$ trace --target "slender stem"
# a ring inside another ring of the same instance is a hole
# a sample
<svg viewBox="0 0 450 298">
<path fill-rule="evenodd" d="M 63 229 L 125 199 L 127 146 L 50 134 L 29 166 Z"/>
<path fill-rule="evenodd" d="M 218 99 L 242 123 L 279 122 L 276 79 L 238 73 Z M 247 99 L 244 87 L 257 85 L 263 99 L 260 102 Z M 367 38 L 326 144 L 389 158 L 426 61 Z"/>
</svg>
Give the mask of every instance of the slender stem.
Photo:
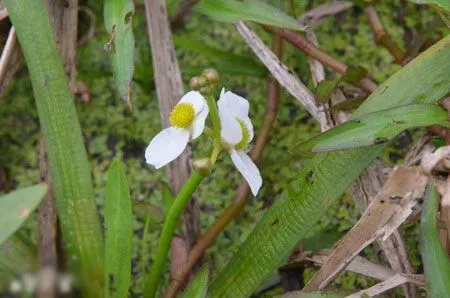
<svg viewBox="0 0 450 298">
<path fill-rule="evenodd" d="M 221 142 L 220 141 L 221 137 L 220 136 L 220 130 L 221 126 L 216 103 L 214 96 L 210 95 L 209 94 L 206 98 L 211 117 L 213 125 L 213 130 L 214 134 L 215 144 L 216 145 Z"/>
<path fill-rule="evenodd" d="M 388 50 L 394 58 L 396 63 L 400 64 L 403 62 L 405 54 L 390 36 L 386 31 L 376 10 L 374 6 L 370 5 L 365 8 L 365 12 L 368 19 L 371 27 L 374 34 L 376 43 L 380 44 Z"/>
<path fill-rule="evenodd" d="M 153 264 L 149 277 L 145 284 L 144 295 L 145 298 L 151 298 L 155 297 L 167 260 L 168 253 L 173 235 L 178 223 L 178 219 L 185 208 L 194 191 L 197 189 L 203 178 L 203 176 L 197 172 L 194 172 L 185 183 L 178 194 L 170 208 L 164 223 L 160 240 L 158 246 L 155 261 Z"/>
</svg>

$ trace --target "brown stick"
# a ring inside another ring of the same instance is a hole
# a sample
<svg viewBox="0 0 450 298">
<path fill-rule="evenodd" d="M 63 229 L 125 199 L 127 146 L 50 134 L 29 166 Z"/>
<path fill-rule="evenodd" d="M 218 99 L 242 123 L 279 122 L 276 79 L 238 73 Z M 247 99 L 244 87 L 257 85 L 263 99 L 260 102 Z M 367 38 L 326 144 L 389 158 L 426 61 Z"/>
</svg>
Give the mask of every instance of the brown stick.
<svg viewBox="0 0 450 298">
<path fill-rule="evenodd" d="M 377 12 L 374 6 L 370 5 L 365 8 L 366 17 L 367 16 L 371 27 L 374 34 L 376 43 L 386 48 L 391 54 L 395 58 L 395 63 L 400 64 L 403 62 L 405 55 L 398 45 L 393 40 L 390 35 L 386 32 Z"/>
<path fill-rule="evenodd" d="M 236 192 L 236 196 L 234 202 L 228 206 L 220 216 L 199 239 L 193 248 L 189 252 L 187 264 L 177 275 L 173 275 L 168 289 L 164 297 L 176 297 L 177 292 L 184 286 L 184 282 L 189 272 L 202 256 L 205 251 L 212 245 L 218 236 L 232 220 L 238 216 L 245 206 L 249 198 L 250 189 L 248 183 L 244 180 L 242 180 Z M 268 82 L 268 98 L 266 106 L 266 113 L 264 117 L 264 121 L 257 135 L 254 147 L 250 155 L 253 160 L 257 160 L 261 157 L 267 142 L 269 138 L 269 134 L 273 123 L 276 118 L 278 107 L 278 103 L 280 87 L 276 79 L 269 75 Z M 280 36 L 274 34 L 273 39 L 273 52 L 280 58 L 282 51 L 282 44 Z"/>
<path fill-rule="evenodd" d="M 164 127 L 169 127 L 169 116 L 173 107 L 183 95 L 183 86 L 181 74 L 175 54 L 175 50 L 172 41 L 172 35 L 168 18 L 166 5 L 166 1 L 145 0 L 145 6 L 146 16 L 150 43 L 152 52 L 155 82 L 159 103 L 161 120 Z M 200 230 L 199 215 L 199 208 L 195 199 L 191 199 L 183 215 L 183 239 L 187 242 L 184 247 L 191 248 L 195 243 Z M 190 149 L 188 147 L 183 154 L 168 166 L 168 174 L 171 187 L 174 193 L 178 192 L 190 174 L 189 160 L 191 155 Z M 183 259 L 185 256 L 172 254 L 172 258 L 179 258 Z M 177 275 L 177 272 L 172 272 L 173 275 Z"/>
<path fill-rule="evenodd" d="M 272 32 L 280 35 L 281 37 L 289 42 L 307 55 L 319 61 L 326 66 L 332 69 L 340 74 L 344 74 L 347 70 L 347 66 L 343 63 L 333 58 L 321 49 L 315 46 L 310 42 L 302 36 L 291 30 L 282 28 L 278 28 L 268 25 L 261 25 L 266 29 Z M 375 91 L 377 87 L 377 84 L 373 82 L 370 78 L 366 77 L 361 80 L 359 84 L 361 88 L 367 92 L 371 93 Z"/>
<path fill-rule="evenodd" d="M 185 0 L 179 7 L 174 15 L 170 18 L 170 22 L 171 28 L 174 31 L 183 27 L 186 22 L 188 21 L 191 16 L 192 8 L 195 4 L 199 2 L 201 0 Z"/>
</svg>

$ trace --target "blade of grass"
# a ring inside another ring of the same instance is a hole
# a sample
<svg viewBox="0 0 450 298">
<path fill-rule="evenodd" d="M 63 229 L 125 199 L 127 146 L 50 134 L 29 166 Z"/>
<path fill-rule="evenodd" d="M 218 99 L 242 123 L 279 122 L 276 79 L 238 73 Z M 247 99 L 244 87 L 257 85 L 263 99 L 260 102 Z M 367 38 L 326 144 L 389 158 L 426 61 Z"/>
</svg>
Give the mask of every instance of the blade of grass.
<svg viewBox="0 0 450 298">
<path fill-rule="evenodd" d="M 424 207 L 421 220 L 421 251 L 427 285 L 430 292 L 430 297 L 446 297 L 450 291 L 450 283 L 448 282 L 450 279 L 450 261 L 445 251 L 440 244 L 439 237 L 437 231 L 437 212 L 439 208 L 439 195 L 436 188 L 430 185 L 427 190 L 426 194 Z"/>
<path fill-rule="evenodd" d="M 115 297 L 119 298 L 128 296 L 128 290 L 130 285 L 131 275 L 132 244 L 133 230 L 133 223 L 131 199 L 125 172 L 125 167 L 120 160 L 114 160 L 110 166 L 108 172 L 108 177 L 104 207 L 105 227 L 105 297 Z"/>
<path fill-rule="evenodd" d="M 262 1 L 254 0 L 235 1 L 223 0 L 203 0 L 193 8 L 193 10 L 207 15 L 217 21 L 234 23 L 240 21 L 251 21 L 282 27 L 289 28 L 293 30 L 306 30 L 305 26 L 293 18 L 287 15 L 280 10 Z"/>
<path fill-rule="evenodd" d="M 207 297 L 208 286 L 209 278 L 209 270 L 206 266 L 200 270 L 189 285 L 183 295 L 183 298 L 203 298 Z"/>
<path fill-rule="evenodd" d="M 3 2 L 8 9 L 11 20 L 16 29 L 18 38 L 29 70 L 37 105 L 39 118 L 47 145 L 50 170 L 62 233 L 70 257 L 77 260 L 74 265 L 78 271 L 85 297 L 102 297 L 103 281 L 103 240 L 100 223 L 94 198 L 90 169 L 73 99 L 54 38 L 48 15 L 42 0 L 7 0 Z"/>
</svg>

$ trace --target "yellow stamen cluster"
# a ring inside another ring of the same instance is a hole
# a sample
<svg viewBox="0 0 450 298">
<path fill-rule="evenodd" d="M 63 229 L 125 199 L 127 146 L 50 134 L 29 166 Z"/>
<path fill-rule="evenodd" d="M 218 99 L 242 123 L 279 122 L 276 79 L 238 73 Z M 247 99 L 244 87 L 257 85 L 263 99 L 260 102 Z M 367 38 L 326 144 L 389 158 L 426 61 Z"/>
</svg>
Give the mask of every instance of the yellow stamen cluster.
<svg viewBox="0 0 450 298">
<path fill-rule="evenodd" d="M 243 150 L 247 145 L 249 141 L 250 135 L 250 134 L 249 130 L 244 121 L 238 118 L 236 118 L 241 128 L 242 132 L 242 138 L 240 142 L 235 145 L 235 148 L 238 150 Z"/>
<path fill-rule="evenodd" d="M 192 104 L 190 103 L 178 103 L 173 109 L 170 114 L 169 118 L 170 122 L 173 127 L 182 128 L 186 128 L 190 127 L 194 119 L 195 114 L 195 110 Z"/>
</svg>

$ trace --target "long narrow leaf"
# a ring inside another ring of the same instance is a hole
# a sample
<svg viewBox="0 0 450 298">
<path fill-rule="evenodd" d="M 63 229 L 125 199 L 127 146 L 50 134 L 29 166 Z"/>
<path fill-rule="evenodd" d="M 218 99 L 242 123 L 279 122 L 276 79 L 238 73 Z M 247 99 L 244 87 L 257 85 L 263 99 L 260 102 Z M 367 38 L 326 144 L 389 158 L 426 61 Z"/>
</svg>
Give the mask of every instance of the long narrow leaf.
<svg viewBox="0 0 450 298">
<path fill-rule="evenodd" d="M 429 186 L 426 193 L 425 203 L 421 221 L 421 252 L 423 261 L 426 280 L 430 293 L 430 297 L 446 297 L 450 292 L 450 261 L 445 251 L 441 246 L 437 232 L 437 213 L 439 206 L 439 194 L 434 186 Z"/>
<path fill-rule="evenodd" d="M 290 183 L 238 250 L 236 254 L 210 286 L 210 297 L 247 297 L 265 281 L 279 265 L 283 263 L 294 246 L 307 235 L 311 228 L 325 212 L 326 208 L 336 200 L 345 191 L 347 187 L 382 150 L 385 145 L 378 145 L 370 148 L 353 149 L 348 151 L 321 153 L 313 157 L 294 181 Z M 368 98 L 369 103 L 365 103 L 356 111 L 357 115 L 363 115 L 362 111 L 373 112 L 387 108 L 414 103 L 435 103 L 448 93 L 448 88 L 440 87 L 431 87 L 433 83 L 443 81 L 442 75 L 447 73 L 450 66 L 450 59 L 442 58 L 444 52 L 448 54 L 450 35 L 432 47 L 408 64 L 408 66 L 395 74 L 379 87 L 377 91 Z M 425 90 L 427 96 L 421 96 Z"/>
<path fill-rule="evenodd" d="M 43 198 L 47 190 L 47 186 L 41 184 L 14 191 L 4 196 L 0 197 L 0 245 L 10 236 L 17 231 L 25 220 L 35 209 Z"/>
<path fill-rule="evenodd" d="M 111 56 L 112 68 L 116 83 L 116 87 L 121 97 L 131 106 L 131 82 L 133 77 L 134 67 L 134 38 L 132 24 L 132 19 L 134 12 L 134 4 L 133 0 L 106 0 L 104 6 L 104 20 L 106 29 L 110 36 L 110 41 L 104 46 Z"/>
<path fill-rule="evenodd" d="M 358 147 L 369 146 L 375 144 L 387 142 L 391 140 L 404 130 L 416 127 L 422 127 L 437 124 L 445 127 L 449 127 L 448 115 L 447 111 L 438 105 L 430 104 L 414 104 L 371 113 L 351 120 L 327 131 L 309 140 L 293 147 L 292 151 L 305 151 L 320 152 L 354 148 Z"/>
<path fill-rule="evenodd" d="M 29 70 L 41 125 L 46 143 L 52 181 L 61 229 L 69 255 L 78 260 L 74 264 L 79 272 L 79 280 L 85 293 L 83 297 L 98 297 L 102 295 L 104 275 L 103 270 L 103 240 L 99 218 L 94 199 L 91 174 L 79 123 L 77 117 L 73 96 L 62 64 L 46 8 L 42 0 L 4 0 L 5 4 L 12 22 L 16 29 L 17 35 Z"/>
<path fill-rule="evenodd" d="M 239 1 L 231 0 L 203 0 L 193 8 L 196 11 L 205 14 L 218 21 L 234 23 L 238 21 L 252 21 L 276 26 L 280 27 L 284 27 L 295 30 L 305 30 L 306 27 L 293 18 L 287 15 L 280 10 L 262 1 L 256 0 L 245 0 Z"/>
<path fill-rule="evenodd" d="M 106 188 L 106 194 L 104 207 L 105 227 L 105 282 L 106 286 L 105 293 L 105 297 L 127 297 L 130 284 L 131 270 L 133 224 L 131 200 L 123 163 L 119 160 L 115 160 L 110 166 L 108 172 L 108 180 Z"/>
</svg>

